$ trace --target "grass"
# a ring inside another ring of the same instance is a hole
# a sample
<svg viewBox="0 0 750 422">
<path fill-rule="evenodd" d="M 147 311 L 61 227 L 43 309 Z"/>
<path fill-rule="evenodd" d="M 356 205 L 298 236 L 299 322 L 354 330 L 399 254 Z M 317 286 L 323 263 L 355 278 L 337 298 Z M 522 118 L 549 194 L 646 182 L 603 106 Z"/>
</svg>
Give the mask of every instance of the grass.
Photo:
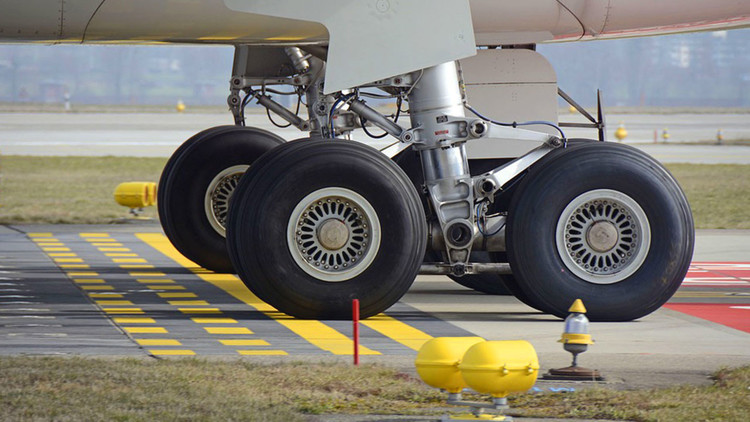
<svg viewBox="0 0 750 422">
<path fill-rule="evenodd" d="M 59 223 L 92 224 L 108 223 L 128 215 L 128 210 L 114 202 L 113 192 L 118 183 L 130 181 L 157 181 L 167 158 L 81 157 L 56 157 L 2 156 L 0 160 L 0 223 L 6 224 L 19 223 Z M 156 212 L 153 206 L 145 210 L 143 216 L 156 217 Z"/>
<path fill-rule="evenodd" d="M 185 420 L 302 421 L 319 414 L 376 414 L 433 415 L 445 413 L 444 394 L 428 387 L 412 376 L 391 368 L 375 365 L 364 365 L 358 368 L 340 364 L 315 364 L 287 363 L 274 366 L 259 365 L 243 361 L 163 360 L 1 357 L 0 362 L 0 420 L 118 420 L 122 421 Z M 643 421 L 744 421 L 750 410 L 750 367 L 718 371 L 713 387 L 684 386 L 658 390 L 618 391 L 596 388 L 571 393 L 515 394 L 510 399 L 513 414 L 535 417 L 594 418 Z M 468 396 L 470 400 L 487 400 L 483 397 Z"/>
<path fill-rule="evenodd" d="M 29 223 L 64 223 L 97 224 L 108 223 L 127 216 L 127 210 L 114 202 L 112 193 L 118 184 L 127 181 L 158 181 L 161 170 L 166 162 L 166 158 L 98 157 L 60 157 L 2 156 L 0 160 L 0 224 Z M 675 176 L 686 192 L 692 207 L 697 228 L 732 229 L 750 229 L 750 165 L 720 165 L 668 164 L 668 168 Z M 144 216 L 156 218 L 156 210 L 152 207 L 145 211 Z"/>
</svg>

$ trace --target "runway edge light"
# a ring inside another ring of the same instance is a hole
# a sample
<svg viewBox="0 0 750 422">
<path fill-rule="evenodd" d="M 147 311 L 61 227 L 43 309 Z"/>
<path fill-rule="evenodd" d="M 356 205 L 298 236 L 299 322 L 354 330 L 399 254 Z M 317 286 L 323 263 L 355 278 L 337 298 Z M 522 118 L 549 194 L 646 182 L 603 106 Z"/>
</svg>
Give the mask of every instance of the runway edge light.
<svg viewBox="0 0 750 422">
<path fill-rule="evenodd" d="M 550 380 L 600 381 L 604 379 L 598 371 L 577 366 L 577 360 L 578 354 L 585 352 L 588 348 L 588 346 L 594 343 L 589 332 L 589 321 L 585 314 L 586 309 L 581 299 L 576 299 L 569 309 L 570 314 L 565 320 L 565 327 L 562 335 L 558 342 L 563 343 L 564 349 L 573 355 L 572 365 L 568 367 L 557 369 L 552 369 L 542 378 Z"/>
<path fill-rule="evenodd" d="M 435 338 L 426 343 L 419 352 L 415 363 L 418 373 L 424 382 L 434 387 L 443 389 L 449 393 L 447 404 L 459 406 L 468 406 L 472 413 L 457 415 L 444 415 L 442 421 L 512 421 L 511 417 L 500 414 L 484 414 L 485 410 L 502 411 L 508 408 L 506 396 L 512 392 L 526 391 L 532 388 L 538 376 L 539 366 L 537 355 L 532 345 L 525 341 L 485 341 L 477 337 Z M 461 392 L 467 386 L 480 393 L 493 395 L 492 403 L 463 402 Z"/>
</svg>

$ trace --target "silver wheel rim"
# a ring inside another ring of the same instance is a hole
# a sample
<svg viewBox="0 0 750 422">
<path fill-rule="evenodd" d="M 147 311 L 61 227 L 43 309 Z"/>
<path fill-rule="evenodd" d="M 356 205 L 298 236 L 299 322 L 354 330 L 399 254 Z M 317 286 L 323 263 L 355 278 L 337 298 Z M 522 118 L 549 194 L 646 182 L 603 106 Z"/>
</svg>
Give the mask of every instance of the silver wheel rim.
<svg viewBox="0 0 750 422">
<path fill-rule="evenodd" d="M 208 186 L 204 199 L 204 208 L 208 222 L 215 231 L 223 237 L 226 237 L 226 223 L 229 207 L 229 202 L 238 184 L 240 179 L 248 169 L 250 165 L 236 165 L 228 168 L 217 174 Z"/>
<path fill-rule="evenodd" d="M 318 190 L 304 197 L 293 210 L 289 220 L 287 231 L 287 241 L 290 253 L 299 267 L 308 274 L 320 280 L 328 282 L 340 282 L 352 279 L 367 269 L 376 257 L 380 244 L 380 224 L 375 210 L 364 197 L 353 191 L 345 188 L 332 187 Z"/>
<path fill-rule="evenodd" d="M 649 251 L 651 237 L 650 226 L 646 214 L 636 201 L 621 192 L 605 189 L 599 189 L 587 192 L 573 199 L 563 211 L 557 223 L 556 236 L 556 245 L 561 258 L 566 267 L 574 274 L 585 281 L 595 284 L 613 284 L 626 279 L 641 267 Z"/>
</svg>

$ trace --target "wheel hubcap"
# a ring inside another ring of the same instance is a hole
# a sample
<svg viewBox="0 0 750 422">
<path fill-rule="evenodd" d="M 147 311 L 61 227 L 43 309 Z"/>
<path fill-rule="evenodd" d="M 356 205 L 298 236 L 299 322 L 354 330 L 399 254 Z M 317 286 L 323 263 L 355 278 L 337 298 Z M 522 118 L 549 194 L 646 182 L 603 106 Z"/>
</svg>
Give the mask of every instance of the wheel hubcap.
<svg viewBox="0 0 750 422">
<path fill-rule="evenodd" d="M 226 223 L 229 207 L 229 202 L 241 178 L 250 166 L 246 165 L 239 165 L 230 167 L 217 174 L 208 186 L 205 196 L 204 205 L 206 216 L 210 224 L 221 236 L 226 237 Z"/>
<path fill-rule="evenodd" d="M 587 192 L 574 199 L 565 209 L 558 220 L 556 240 L 558 252 L 567 268 L 573 273 L 585 281 L 596 284 L 611 284 L 624 280 L 638 270 L 643 263 L 650 247 L 650 228 L 646 214 L 637 202 L 625 194 L 614 190 L 601 189 Z"/>
<path fill-rule="evenodd" d="M 374 209 L 365 198 L 353 191 L 343 188 L 325 188 L 311 193 L 300 201 L 293 211 L 288 224 L 288 245 L 293 258 L 302 270 L 321 280 L 329 282 L 338 282 L 350 279 L 364 271 L 372 262 L 377 254 L 380 242 L 380 224 Z"/>
</svg>

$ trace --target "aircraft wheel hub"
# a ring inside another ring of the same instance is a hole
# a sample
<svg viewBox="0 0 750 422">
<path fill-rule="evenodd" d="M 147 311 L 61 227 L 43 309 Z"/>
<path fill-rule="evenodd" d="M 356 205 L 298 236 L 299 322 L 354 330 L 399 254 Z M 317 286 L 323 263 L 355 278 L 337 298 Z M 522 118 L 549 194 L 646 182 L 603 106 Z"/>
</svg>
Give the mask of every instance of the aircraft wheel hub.
<svg viewBox="0 0 750 422">
<path fill-rule="evenodd" d="M 617 191 L 606 189 L 597 189 L 585 193 L 573 199 L 563 211 L 557 223 L 556 240 L 558 252 L 565 266 L 574 274 L 585 281 L 596 284 L 612 284 L 624 280 L 640 268 L 647 256 L 650 245 L 651 230 L 645 213 L 639 204 L 629 196 Z"/>
<path fill-rule="evenodd" d="M 369 267 L 377 254 L 380 244 L 380 224 L 375 210 L 365 198 L 353 191 L 343 188 L 324 188 L 310 194 L 301 200 L 292 212 L 288 227 L 288 241 L 290 251 L 296 263 L 308 274 L 327 282 L 338 282 L 350 279 L 361 273 Z"/>
<path fill-rule="evenodd" d="M 229 202 L 241 178 L 250 166 L 246 165 L 236 165 L 228 168 L 217 174 L 209 184 L 205 195 L 204 206 L 207 218 L 212 228 L 222 236 L 226 237 L 226 223 L 229 207 Z"/>
</svg>

